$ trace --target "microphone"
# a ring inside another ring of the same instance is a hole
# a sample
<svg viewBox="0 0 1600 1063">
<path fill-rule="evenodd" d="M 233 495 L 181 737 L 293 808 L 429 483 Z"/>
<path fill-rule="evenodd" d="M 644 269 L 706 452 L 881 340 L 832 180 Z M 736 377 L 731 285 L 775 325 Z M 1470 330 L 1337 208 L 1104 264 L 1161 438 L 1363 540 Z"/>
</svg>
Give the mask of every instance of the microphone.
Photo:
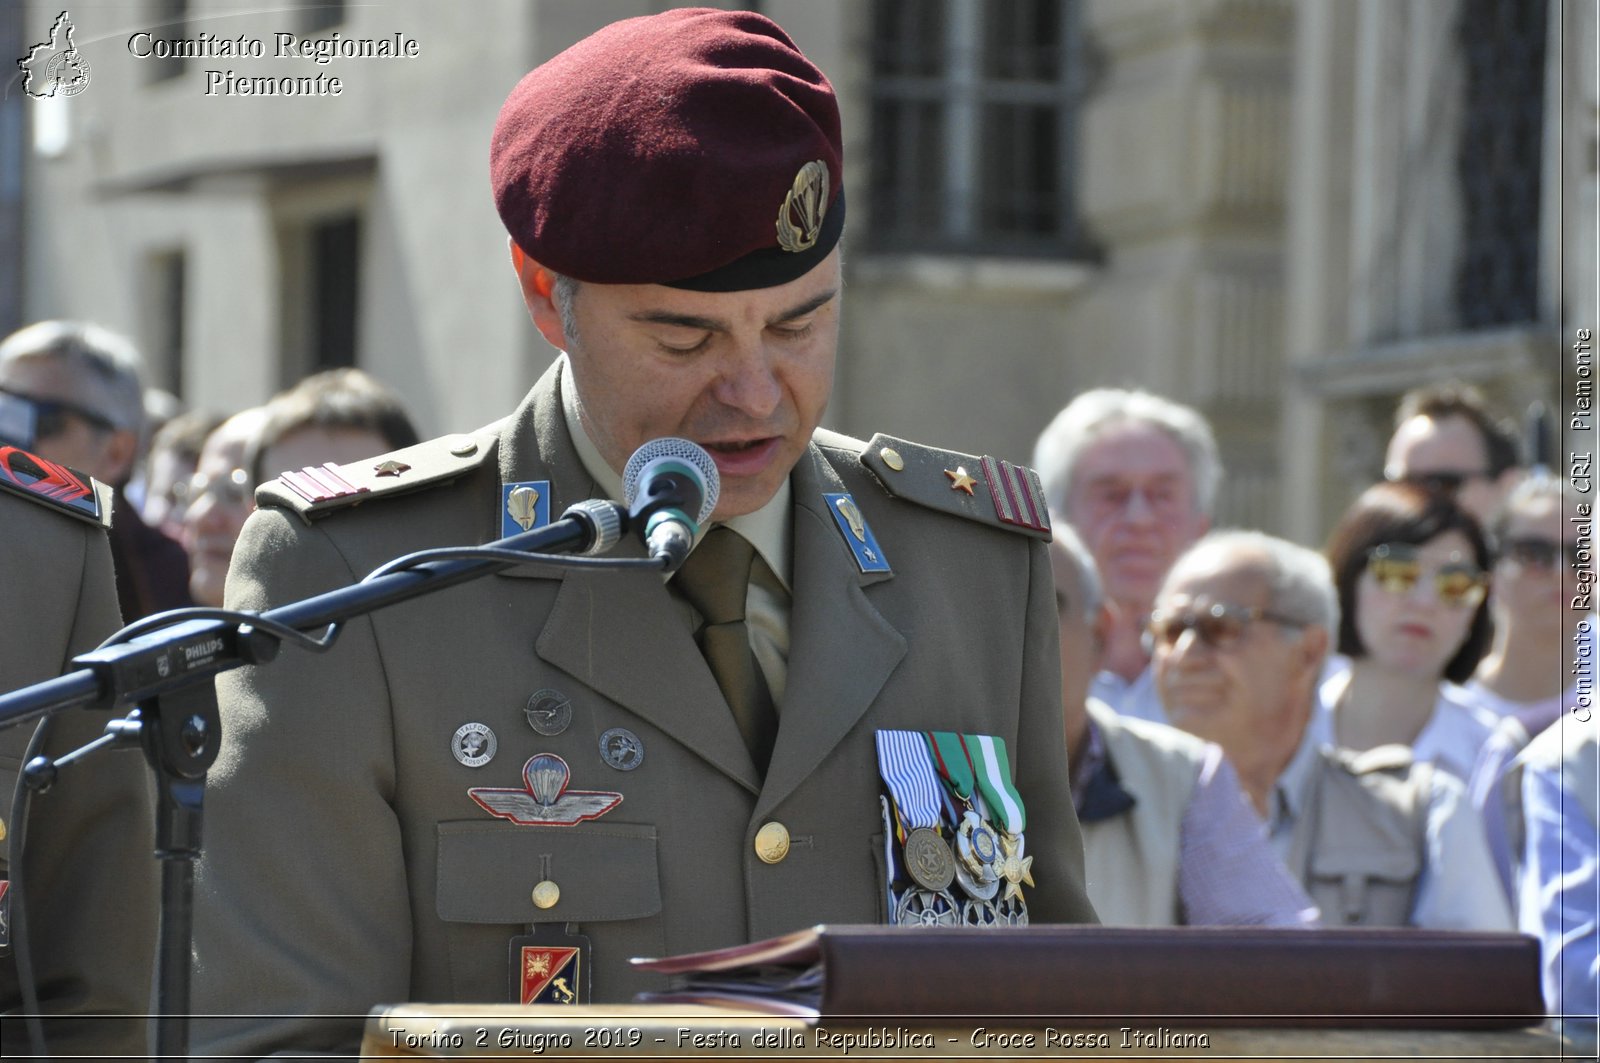
<svg viewBox="0 0 1600 1063">
<path fill-rule="evenodd" d="M 629 527 L 639 529 L 652 557 L 666 560 L 665 571 L 673 572 L 686 560 L 698 527 L 709 519 L 717 504 L 721 481 L 714 461 L 706 450 L 688 440 L 665 436 L 645 443 L 630 458 L 624 470 L 624 503 L 629 511 Z"/>
</svg>

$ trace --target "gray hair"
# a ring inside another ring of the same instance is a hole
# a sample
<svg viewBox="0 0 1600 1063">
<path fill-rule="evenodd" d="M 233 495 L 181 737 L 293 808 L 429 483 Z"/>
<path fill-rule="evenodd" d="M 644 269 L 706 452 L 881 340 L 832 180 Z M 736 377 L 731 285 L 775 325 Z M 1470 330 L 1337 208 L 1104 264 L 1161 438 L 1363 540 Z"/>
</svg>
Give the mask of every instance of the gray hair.
<svg viewBox="0 0 1600 1063">
<path fill-rule="evenodd" d="M 1083 392 L 1059 412 L 1037 439 L 1032 462 L 1042 480 L 1048 507 L 1065 514 L 1076 468 L 1083 451 L 1108 429 L 1127 422 L 1147 424 L 1168 434 L 1185 451 L 1193 483 L 1196 508 L 1202 515 L 1211 516 L 1223 471 L 1214 435 L 1206 419 L 1194 409 L 1145 391 L 1104 388 Z"/>
<path fill-rule="evenodd" d="M 74 370 L 89 377 L 99 385 L 95 390 L 105 403 L 105 408 L 95 410 L 120 428 L 142 433 L 145 422 L 143 387 L 143 361 L 131 340 L 106 328 L 92 323 L 62 320 L 46 320 L 24 327 L 0 341 L 0 365 L 35 358 L 55 358 L 68 361 Z"/>
<path fill-rule="evenodd" d="M 1086 623 L 1094 624 L 1104 599 L 1103 584 L 1093 555 L 1078 535 L 1066 521 L 1058 516 L 1052 516 L 1052 548 L 1059 548 L 1059 553 L 1074 567 L 1081 603 L 1070 603 L 1078 608 Z"/>
<path fill-rule="evenodd" d="M 553 272 L 552 299 L 561 317 L 564 337 L 570 348 L 577 340 L 577 328 L 574 313 L 574 305 L 577 292 L 581 282 L 569 276 Z"/>
<path fill-rule="evenodd" d="M 1220 556 L 1258 567 L 1267 578 L 1269 587 L 1269 610 L 1303 626 L 1320 626 L 1329 632 L 1330 638 L 1336 636 L 1339 624 L 1339 603 L 1331 569 L 1325 557 L 1316 551 L 1259 531 L 1231 529 L 1209 532 L 1177 559 L 1169 572 L 1157 597 L 1164 598 L 1171 586 L 1188 571 Z"/>
</svg>

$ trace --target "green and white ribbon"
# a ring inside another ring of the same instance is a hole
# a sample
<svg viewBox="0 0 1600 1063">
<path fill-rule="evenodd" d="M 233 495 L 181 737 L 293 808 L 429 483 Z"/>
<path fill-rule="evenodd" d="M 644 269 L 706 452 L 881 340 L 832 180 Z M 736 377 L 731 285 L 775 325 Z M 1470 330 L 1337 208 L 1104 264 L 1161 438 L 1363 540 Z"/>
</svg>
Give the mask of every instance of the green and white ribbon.
<svg viewBox="0 0 1600 1063">
<path fill-rule="evenodd" d="M 990 813 L 1006 832 L 1014 836 L 1022 834 L 1025 828 L 1026 816 L 1023 801 L 1012 780 L 1012 774 L 1004 738 L 985 735 L 964 736 L 977 776 L 977 785 L 988 806 Z"/>
</svg>

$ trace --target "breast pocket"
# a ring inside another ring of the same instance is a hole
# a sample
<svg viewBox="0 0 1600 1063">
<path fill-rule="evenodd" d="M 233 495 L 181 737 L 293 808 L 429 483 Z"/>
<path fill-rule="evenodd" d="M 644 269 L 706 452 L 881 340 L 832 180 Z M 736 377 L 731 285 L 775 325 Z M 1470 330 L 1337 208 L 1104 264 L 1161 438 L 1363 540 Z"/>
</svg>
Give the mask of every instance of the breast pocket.
<svg viewBox="0 0 1600 1063">
<path fill-rule="evenodd" d="M 457 1000 L 503 1000 L 508 940 L 533 924 L 563 924 L 590 940 L 593 1000 L 624 1000 L 654 981 L 631 970 L 629 957 L 664 955 L 663 904 L 655 826 L 608 822 L 569 827 L 535 827 L 496 822 L 460 821 L 438 823 L 437 915 L 448 926 L 452 986 Z"/>
<path fill-rule="evenodd" d="M 439 917 L 448 922 L 523 924 L 545 922 L 604 922 L 640 919 L 660 914 L 662 906 L 654 826 L 612 823 L 570 827 L 531 827 L 508 824 L 465 821 L 439 823 L 437 895 Z"/>
</svg>

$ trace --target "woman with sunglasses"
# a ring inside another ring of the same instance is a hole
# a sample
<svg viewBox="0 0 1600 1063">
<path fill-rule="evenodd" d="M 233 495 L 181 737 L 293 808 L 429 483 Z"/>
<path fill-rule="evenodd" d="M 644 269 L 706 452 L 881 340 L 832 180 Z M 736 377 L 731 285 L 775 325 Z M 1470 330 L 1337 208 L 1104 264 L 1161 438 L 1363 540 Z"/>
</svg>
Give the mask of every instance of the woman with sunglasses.
<svg viewBox="0 0 1600 1063">
<path fill-rule="evenodd" d="M 1333 744 L 1358 751 L 1392 743 L 1408 746 L 1418 761 L 1429 761 L 1465 781 L 1495 724 L 1494 716 L 1472 702 L 1458 685 L 1470 677 L 1490 644 L 1491 628 L 1487 607 L 1489 550 L 1477 521 L 1449 498 L 1413 485 L 1383 482 L 1364 491 L 1331 532 L 1325 551 L 1334 573 L 1341 614 L 1336 650 L 1349 660 L 1349 668 L 1324 682 L 1321 699 Z"/>
</svg>

